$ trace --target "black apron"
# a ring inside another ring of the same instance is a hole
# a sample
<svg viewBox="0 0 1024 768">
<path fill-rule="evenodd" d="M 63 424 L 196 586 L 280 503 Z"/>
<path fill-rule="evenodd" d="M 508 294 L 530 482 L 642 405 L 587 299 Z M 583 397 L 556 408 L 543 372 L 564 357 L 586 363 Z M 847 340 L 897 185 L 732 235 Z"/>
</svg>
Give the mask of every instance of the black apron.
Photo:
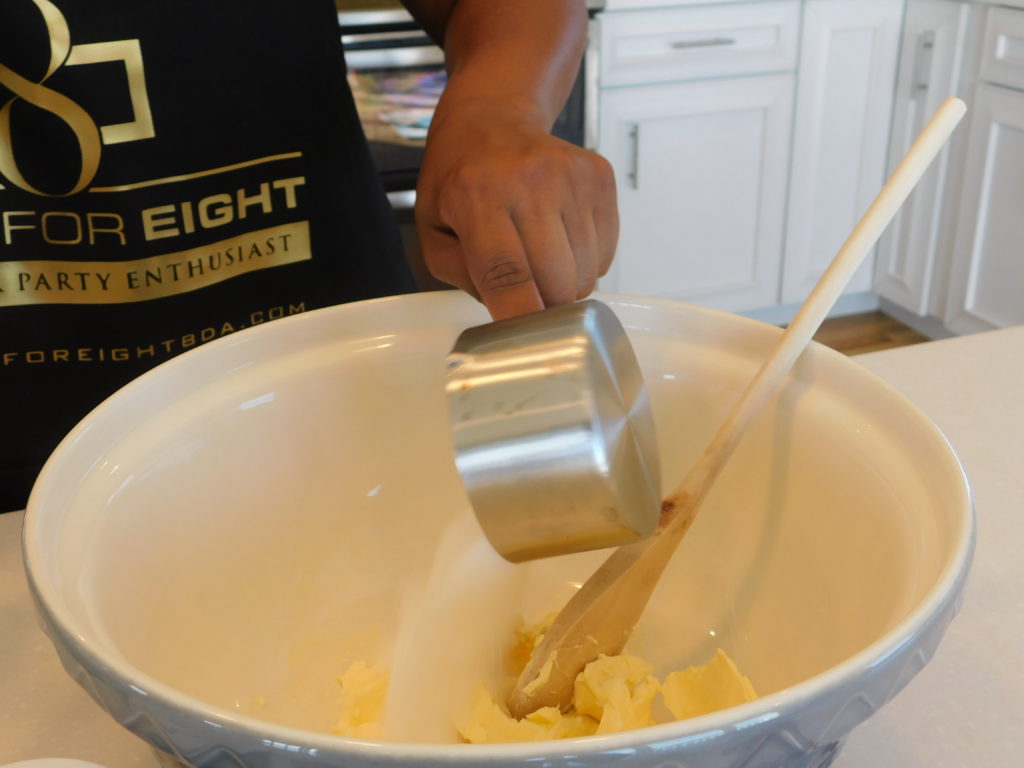
<svg viewBox="0 0 1024 768">
<path fill-rule="evenodd" d="M 0 511 L 21 508 L 41 464 L 68 430 L 105 396 L 151 367 L 200 344 L 273 319 L 337 303 L 415 290 L 391 212 L 378 182 L 348 87 L 335 10 L 330 0 L 7 0 L 0 4 L 0 426 Z"/>
</svg>

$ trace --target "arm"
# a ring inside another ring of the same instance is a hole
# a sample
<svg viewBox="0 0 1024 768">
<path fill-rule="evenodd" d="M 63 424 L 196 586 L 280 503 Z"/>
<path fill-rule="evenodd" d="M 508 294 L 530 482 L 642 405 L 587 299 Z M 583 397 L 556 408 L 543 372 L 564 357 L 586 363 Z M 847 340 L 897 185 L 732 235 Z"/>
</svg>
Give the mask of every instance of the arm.
<svg viewBox="0 0 1024 768">
<path fill-rule="evenodd" d="M 496 320 L 585 297 L 610 265 L 618 232 L 613 173 L 604 158 L 550 136 L 549 131 L 573 84 L 585 43 L 587 18 L 583 0 L 405 0 L 411 12 L 445 48 L 449 81 L 432 121 L 418 187 L 417 219 L 426 263 L 435 276 L 480 298 Z"/>
</svg>

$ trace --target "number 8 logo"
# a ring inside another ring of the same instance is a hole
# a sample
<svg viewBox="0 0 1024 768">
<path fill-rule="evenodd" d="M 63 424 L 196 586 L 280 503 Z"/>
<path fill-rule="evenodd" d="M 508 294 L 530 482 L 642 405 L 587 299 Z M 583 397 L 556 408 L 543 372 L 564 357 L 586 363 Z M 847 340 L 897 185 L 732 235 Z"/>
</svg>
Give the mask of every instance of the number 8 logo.
<svg viewBox="0 0 1024 768">
<path fill-rule="evenodd" d="M 45 82 L 66 62 L 71 49 L 69 28 L 61 12 L 48 0 L 33 0 L 43 17 L 50 39 L 50 60 L 46 73 L 38 83 L 32 82 L 0 63 L 0 83 L 16 95 L 0 108 L 0 173 L 21 189 L 41 196 L 66 196 L 75 194 L 85 189 L 95 176 L 99 166 L 102 142 L 99 128 L 85 110 L 71 99 L 45 86 Z M 15 160 L 11 138 L 11 108 L 19 99 L 56 116 L 68 126 L 77 140 L 81 158 L 81 169 L 77 180 L 69 191 L 57 194 L 44 192 L 33 187 L 22 175 Z"/>
</svg>

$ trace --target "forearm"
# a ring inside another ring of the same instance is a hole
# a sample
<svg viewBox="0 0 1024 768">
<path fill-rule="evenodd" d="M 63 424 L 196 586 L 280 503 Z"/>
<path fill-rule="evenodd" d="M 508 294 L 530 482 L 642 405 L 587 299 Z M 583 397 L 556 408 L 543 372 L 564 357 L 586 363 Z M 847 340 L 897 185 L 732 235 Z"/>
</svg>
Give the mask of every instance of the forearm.
<svg viewBox="0 0 1024 768">
<path fill-rule="evenodd" d="M 562 107 L 575 79 L 586 40 L 587 14 L 584 0 L 453 0 L 446 3 L 409 3 L 412 10 L 444 46 L 449 79 L 435 119 L 444 120 L 454 110 L 461 110 L 476 103 L 501 104 L 517 110 L 544 130 L 549 130 Z"/>
</svg>

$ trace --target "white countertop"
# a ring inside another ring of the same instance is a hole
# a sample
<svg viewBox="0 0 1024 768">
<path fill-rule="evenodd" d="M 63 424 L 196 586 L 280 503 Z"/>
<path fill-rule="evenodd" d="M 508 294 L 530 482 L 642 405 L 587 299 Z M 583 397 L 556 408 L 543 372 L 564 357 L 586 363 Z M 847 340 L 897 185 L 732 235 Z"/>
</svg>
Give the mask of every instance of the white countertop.
<svg viewBox="0 0 1024 768">
<path fill-rule="evenodd" d="M 1024 541 L 1024 330 L 1023 326 L 859 356 L 856 360 L 882 376 L 907 395 L 942 428 L 963 461 L 974 490 L 979 526 L 976 554 L 961 615 L 953 623 L 932 662 L 892 703 L 852 733 L 834 768 L 1000 768 L 1024 764 L 1024 574 L 1024 556 L 1019 552 Z M 0 764 L 42 757 L 78 758 L 115 768 L 159 768 L 149 747 L 113 722 L 62 670 L 51 645 L 35 624 L 22 569 L 20 546 L 21 513 L 0 515 Z"/>
</svg>

